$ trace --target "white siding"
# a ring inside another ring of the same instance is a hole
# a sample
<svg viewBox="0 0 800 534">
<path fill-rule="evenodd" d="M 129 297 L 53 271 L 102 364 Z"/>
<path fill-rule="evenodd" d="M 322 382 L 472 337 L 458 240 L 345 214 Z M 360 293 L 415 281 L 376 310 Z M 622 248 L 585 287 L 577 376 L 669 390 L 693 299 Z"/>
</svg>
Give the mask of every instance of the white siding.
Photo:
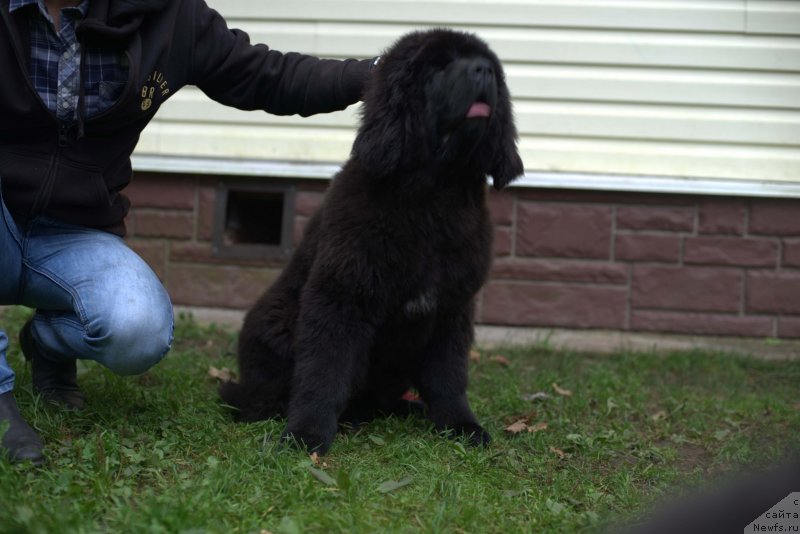
<svg viewBox="0 0 800 534">
<path fill-rule="evenodd" d="M 800 183 L 800 1 L 716 0 L 465 0 L 371 0 L 339 1 L 209 0 L 209 4 L 226 16 L 231 26 L 246 29 L 254 42 L 264 42 L 277 50 L 306 52 L 325 57 L 372 57 L 408 30 L 436 26 L 446 26 L 475 32 L 488 41 L 504 62 L 515 106 L 523 158 L 528 172 L 601 173 Z M 210 101 L 195 88 L 186 88 L 170 100 L 143 134 L 138 155 L 191 156 L 337 163 L 346 159 L 355 133 L 356 105 L 345 112 L 304 119 L 230 110 Z"/>
</svg>

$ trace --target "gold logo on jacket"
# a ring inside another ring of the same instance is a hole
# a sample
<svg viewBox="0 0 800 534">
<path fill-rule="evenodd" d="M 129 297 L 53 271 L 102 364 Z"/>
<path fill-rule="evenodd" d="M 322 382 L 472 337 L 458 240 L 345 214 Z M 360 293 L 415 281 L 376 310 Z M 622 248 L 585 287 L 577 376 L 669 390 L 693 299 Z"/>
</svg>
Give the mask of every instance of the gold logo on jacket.
<svg viewBox="0 0 800 534">
<path fill-rule="evenodd" d="M 148 76 L 146 84 L 142 87 L 141 94 L 141 110 L 146 111 L 152 107 L 154 98 L 158 93 L 162 98 L 167 96 L 170 92 L 167 80 L 164 77 L 163 73 L 155 69 L 153 73 Z"/>
</svg>

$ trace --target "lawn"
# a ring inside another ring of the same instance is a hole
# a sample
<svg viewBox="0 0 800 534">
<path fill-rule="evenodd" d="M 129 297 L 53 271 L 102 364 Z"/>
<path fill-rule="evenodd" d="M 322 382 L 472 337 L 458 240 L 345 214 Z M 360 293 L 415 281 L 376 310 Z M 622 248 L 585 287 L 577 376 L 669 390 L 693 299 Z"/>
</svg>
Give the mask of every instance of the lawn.
<svg viewBox="0 0 800 534">
<path fill-rule="evenodd" d="M 278 445 L 282 421 L 234 425 L 216 396 L 216 382 L 208 369 L 235 368 L 235 334 L 217 327 L 201 327 L 185 316 L 178 321 L 174 349 L 164 361 L 144 376 L 121 379 L 95 364 L 80 365 L 80 379 L 91 406 L 83 413 L 66 413 L 43 405 L 31 394 L 29 369 L 23 364 L 15 336 L 30 311 L 12 307 L 0 319 L 12 342 L 9 359 L 18 373 L 17 398 L 27 419 L 37 428 L 45 442 L 48 462 L 44 468 L 11 465 L 0 459 L 0 532 L 532 532 L 594 532 L 608 523 L 636 516 L 666 492 L 695 484 L 745 465 L 764 465 L 800 450 L 800 361 L 768 362 L 709 352 L 598 355 L 573 353 L 542 346 L 473 352 L 470 395 L 473 408 L 495 439 L 489 447 L 477 450 L 436 435 L 423 419 L 377 420 L 356 431 L 340 433 L 329 455 L 319 459 Z"/>
</svg>

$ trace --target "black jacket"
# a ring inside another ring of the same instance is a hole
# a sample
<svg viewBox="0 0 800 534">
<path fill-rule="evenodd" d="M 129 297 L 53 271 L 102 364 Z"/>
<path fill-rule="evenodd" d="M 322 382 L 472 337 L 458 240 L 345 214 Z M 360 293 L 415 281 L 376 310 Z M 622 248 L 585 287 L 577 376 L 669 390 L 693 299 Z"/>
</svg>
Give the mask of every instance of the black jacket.
<svg viewBox="0 0 800 534">
<path fill-rule="evenodd" d="M 7 0 L 0 0 L 0 183 L 5 204 L 13 214 L 23 216 L 43 214 L 69 223 L 92 227 L 124 235 L 124 219 L 131 204 L 121 192 L 131 179 L 130 157 L 141 132 L 165 100 L 182 87 L 191 83 L 220 103 L 248 110 L 260 109 L 278 115 L 299 114 L 304 116 L 342 109 L 360 99 L 370 60 L 325 60 L 294 53 L 282 54 L 261 44 L 251 45 L 247 33 L 229 29 L 222 17 L 202 0 L 90 0 L 89 13 L 76 30 L 83 49 L 95 42 L 124 49 L 129 61 L 129 78 L 120 100 L 109 110 L 86 120 L 79 102 L 79 121 L 68 128 L 58 122 L 37 94 L 28 76 L 30 49 L 26 14 L 20 10 L 10 15 Z"/>
</svg>

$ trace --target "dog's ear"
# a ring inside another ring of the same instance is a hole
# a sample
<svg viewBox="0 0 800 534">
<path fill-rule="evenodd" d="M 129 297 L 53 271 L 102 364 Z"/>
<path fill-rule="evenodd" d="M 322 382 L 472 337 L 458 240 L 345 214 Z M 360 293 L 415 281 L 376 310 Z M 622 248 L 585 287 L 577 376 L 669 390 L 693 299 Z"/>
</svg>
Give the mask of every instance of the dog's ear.
<svg viewBox="0 0 800 534">
<path fill-rule="evenodd" d="M 409 70 L 414 58 L 401 56 L 402 51 L 394 50 L 384 55 L 381 62 L 373 72 L 368 83 L 361 112 L 361 121 L 351 154 L 372 176 L 386 176 L 411 166 L 422 157 L 419 139 L 424 117 L 422 89 L 415 84 L 416 75 Z"/>
<path fill-rule="evenodd" d="M 493 180 L 493 187 L 499 191 L 524 173 L 524 166 L 517 147 L 517 132 L 514 122 L 510 96 L 502 71 L 498 68 L 499 79 L 498 88 L 498 97 L 495 112 L 495 119 L 490 137 L 493 143 L 491 160 L 489 168 L 489 172 Z"/>
<path fill-rule="evenodd" d="M 388 110 L 384 112 L 373 113 L 369 120 L 363 119 L 352 148 L 352 157 L 358 160 L 365 169 L 372 175 L 383 176 L 391 174 L 397 171 L 400 165 L 405 139 L 401 124 Z"/>
</svg>

